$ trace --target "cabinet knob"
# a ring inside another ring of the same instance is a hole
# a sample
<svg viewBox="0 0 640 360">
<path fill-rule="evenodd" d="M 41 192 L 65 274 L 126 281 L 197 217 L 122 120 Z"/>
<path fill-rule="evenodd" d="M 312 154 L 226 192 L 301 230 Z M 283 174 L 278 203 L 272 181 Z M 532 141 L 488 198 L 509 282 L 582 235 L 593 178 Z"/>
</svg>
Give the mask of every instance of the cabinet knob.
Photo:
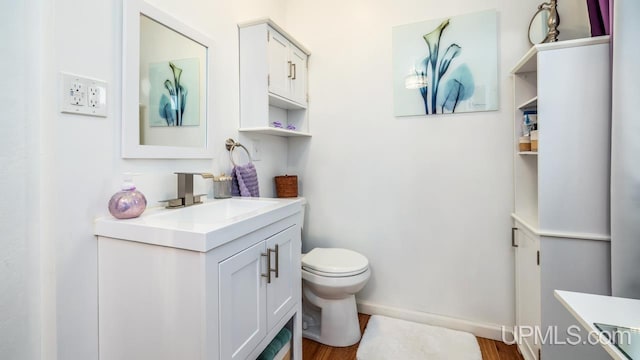
<svg viewBox="0 0 640 360">
<path fill-rule="evenodd" d="M 288 74 L 288 78 L 292 78 L 292 62 L 290 61 L 288 61 L 288 68 L 289 72 Z"/>
<path fill-rule="evenodd" d="M 295 80 L 296 78 L 297 73 L 296 70 L 296 64 L 294 63 L 292 63 L 293 69 L 293 73 L 292 80 Z"/>
<path fill-rule="evenodd" d="M 518 246 L 515 242 L 515 232 L 519 229 L 515 227 L 512 227 L 511 232 L 512 241 L 511 244 L 512 247 L 518 247 Z"/>
</svg>

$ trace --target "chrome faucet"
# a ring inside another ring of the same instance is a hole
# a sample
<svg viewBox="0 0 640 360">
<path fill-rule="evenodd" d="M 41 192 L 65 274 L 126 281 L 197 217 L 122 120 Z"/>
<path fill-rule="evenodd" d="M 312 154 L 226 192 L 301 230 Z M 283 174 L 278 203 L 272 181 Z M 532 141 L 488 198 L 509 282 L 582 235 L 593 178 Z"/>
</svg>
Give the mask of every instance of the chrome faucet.
<svg viewBox="0 0 640 360">
<path fill-rule="evenodd" d="M 194 195 L 193 190 L 193 175 L 199 175 L 205 179 L 214 178 L 213 174 L 209 173 L 187 173 L 178 172 L 174 173 L 178 176 L 177 187 L 178 198 L 161 201 L 162 202 L 167 202 L 166 208 L 175 208 L 191 206 L 192 205 L 202 203 L 202 196 L 206 196 L 206 194 L 202 194 Z"/>
</svg>

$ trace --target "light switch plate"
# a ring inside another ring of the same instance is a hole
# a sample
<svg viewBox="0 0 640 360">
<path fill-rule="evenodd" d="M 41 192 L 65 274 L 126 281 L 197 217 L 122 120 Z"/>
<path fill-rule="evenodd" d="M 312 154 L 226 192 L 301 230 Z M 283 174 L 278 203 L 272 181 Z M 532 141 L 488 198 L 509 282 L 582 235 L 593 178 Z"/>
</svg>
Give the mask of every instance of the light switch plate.
<svg viewBox="0 0 640 360">
<path fill-rule="evenodd" d="M 260 161 L 261 159 L 262 150 L 261 147 L 260 140 L 256 139 L 252 139 L 251 142 L 251 159 L 254 161 Z"/>
<path fill-rule="evenodd" d="M 60 91 L 60 111 L 64 113 L 80 114 L 94 116 L 107 117 L 107 83 L 103 81 L 89 78 L 67 73 L 61 73 L 61 77 L 60 82 L 61 86 Z"/>
</svg>

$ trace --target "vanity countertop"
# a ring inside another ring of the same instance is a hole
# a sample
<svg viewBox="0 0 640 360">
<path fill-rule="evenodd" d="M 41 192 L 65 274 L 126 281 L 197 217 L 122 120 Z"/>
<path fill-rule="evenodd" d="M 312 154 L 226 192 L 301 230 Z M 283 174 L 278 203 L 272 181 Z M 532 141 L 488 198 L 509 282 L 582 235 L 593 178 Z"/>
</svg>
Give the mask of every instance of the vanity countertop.
<svg viewBox="0 0 640 360">
<path fill-rule="evenodd" d="M 149 208 L 138 218 L 122 220 L 107 216 L 96 219 L 94 225 L 94 234 L 100 236 L 202 252 L 207 252 L 237 238 L 280 220 L 298 213 L 302 210 L 303 198 L 284 199 L 280 198 L 247 198 L 235 197 L 228 199 L 210 199 L 202 204 L 176 209 L 166 209 L 162 207 Z"/>
<path fill-rule="evenodd" d="M 554 295 L 564 306 L 579 322 L 583 328 L 589 332 L 600 333 L 594 324 L 595 323 L 615 325 L 620 327 L 637 328 L 640 326 L 640 300 L 582 293 L 566 291 L 555 290 Z M 628 359 L 616 346 L 609 343 L 600 343 L 613 359 L 625 360 Z"/>
</svg>

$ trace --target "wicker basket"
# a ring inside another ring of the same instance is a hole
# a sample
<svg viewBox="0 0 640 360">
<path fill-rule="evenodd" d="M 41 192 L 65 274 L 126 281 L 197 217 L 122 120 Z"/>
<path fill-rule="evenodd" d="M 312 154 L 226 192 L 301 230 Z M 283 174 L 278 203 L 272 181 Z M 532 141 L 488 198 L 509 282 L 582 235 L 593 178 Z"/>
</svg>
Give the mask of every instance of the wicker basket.
<svg viewBox="0 0 640 360">
<path fill-rule="evenodd" d="M 298 197 L 298 179 L 296 175 L 289 176 L 288 174 L 283 176 L 276 176 L 275 179 L 277 196 L 281 198 Z"/>
</svg>

